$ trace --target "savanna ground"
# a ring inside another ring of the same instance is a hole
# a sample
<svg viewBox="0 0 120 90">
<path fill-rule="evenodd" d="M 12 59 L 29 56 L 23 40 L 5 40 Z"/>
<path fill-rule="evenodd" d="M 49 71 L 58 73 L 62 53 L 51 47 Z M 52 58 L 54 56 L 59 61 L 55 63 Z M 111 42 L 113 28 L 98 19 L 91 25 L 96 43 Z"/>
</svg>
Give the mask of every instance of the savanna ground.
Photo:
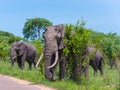
<svg viewBox="0 0 120 90">
<path fill-rule="evenodd" d="M 74 81 L 70 80 L 59 81 L 57 78 L 57 80 L 52 82 L 46 79 L 45 78 L 42 72 L 41 71 L 40 66 L 36 71 L 35 69 L 29 70 L 28 71 L 28 66 L 26 66 L 24 70 L 20 70 L 17 66 L 17 65 L 16 63 L 14 67 L 10 69 L 10 61 L 3 62 L 5 61 L 0 60 L 0 74 L 3 74 L 16 77 L 22 79 L 27 80 L 33 83 L 34 84 L 43 84 L 47 86 L 52 87 L 58 90 L 120 90 L 119 87 L 119 74 L 117 70 L 115 69 L 110 69 L 109 66 L 105 65 L 104 66 L 104 76 L 101 76 L 99 73 L 95 76 L 93 76 L 93 71 L 91 67 L 90 66 L 89 73 L 89 78 L 83 78 L 80 84 L 80 82 L 75 83 Z"/>
</svg>

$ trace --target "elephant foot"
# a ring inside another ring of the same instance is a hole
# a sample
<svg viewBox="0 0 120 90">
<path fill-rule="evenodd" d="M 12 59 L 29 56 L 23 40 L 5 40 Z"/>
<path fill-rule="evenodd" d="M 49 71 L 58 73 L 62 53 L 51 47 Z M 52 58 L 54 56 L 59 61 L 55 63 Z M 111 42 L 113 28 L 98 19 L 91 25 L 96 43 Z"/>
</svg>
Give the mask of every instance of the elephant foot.
<svg viewBox="0 0 120 90">
<path fill-rule="evenodd" d="M 101 76 L 105 75 L 104 74 L 103 71 L 100 71 Z"/>
<path fill-rule="evenodd" d="M 20 66 L 20 69 L 23 70 L 24 68 L 24 66 Z"/>
<path fill-rule="evenodd" d="M 55 81 L 56 80 L 56 76 L 55 75 L 52 77 L 52 81 Z"/>
<path fill-rule="evenodd" d="M 21 67 L 21 71 L 22 70 L 25 68 Z"/>
<path fill-rule="evenodd" d="M 52 80 L 52 73 L 48 72 L 50 73 L 46 73 L 45 76 L 46 78 Z"/>
<path fill-rule="evenodd" d="M 48 73 L 50 74 L 46 75 L 46 78 L 52 81 L 55 81 L 56 79 L 56 75 L 51 74 L 53 73 Z"/>
</svg>

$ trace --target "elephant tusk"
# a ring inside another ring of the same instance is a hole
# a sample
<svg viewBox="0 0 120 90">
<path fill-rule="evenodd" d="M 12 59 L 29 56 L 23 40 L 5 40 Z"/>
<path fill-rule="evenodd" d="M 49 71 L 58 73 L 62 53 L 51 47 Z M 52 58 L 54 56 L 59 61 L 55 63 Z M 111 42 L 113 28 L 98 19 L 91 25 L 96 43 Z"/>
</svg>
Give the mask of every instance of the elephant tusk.
<svg viewBox="0 0 120 90">
<path fill-rule="evenodd" d="M 43 56 L 43 51 L 39 59 L 38 60 L 37 64 L 34 66 L 37 68 L 39 63 L 40 63 L 41 60 Z"/>
<path fill-rule="evenodd" d="M 55 56 L 55 61 L 52 65 L 47 67 L 47 68 L 51 68 L 55 66 L 57 64 L 58 58 L 58 51 L 56 51 Z"/>
<path fill-rule="evenodd" d="M 18 48 L 14 46 L 13 48 L 16 49 Z"/>
<path fill-rule="evenodd" d="M 13 60 L 17 57 L 15 56 L 11 58 L 13 59 Z"/>
</svg>

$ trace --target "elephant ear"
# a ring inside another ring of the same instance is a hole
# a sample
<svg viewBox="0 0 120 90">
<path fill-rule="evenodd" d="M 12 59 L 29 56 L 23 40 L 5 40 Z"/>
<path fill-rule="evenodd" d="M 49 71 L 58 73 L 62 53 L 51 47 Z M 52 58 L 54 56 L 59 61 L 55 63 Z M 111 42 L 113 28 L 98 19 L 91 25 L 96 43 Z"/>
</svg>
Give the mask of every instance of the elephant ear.
<svg viewBox="0 0 120 90">
<path fill-rule="evenodd" d="M 18 54 L 22 55 L 25 54 L 25 56 L 29 48 L 29 45 L 27 43 L 23 42 L 19 42 L 20 48 L 20 53 Z"/>
<path fill-rule="evenodd" d="M 59 49 L 63 49 L 65 46 L 64 42 L 65 30 L 65 26 L 62 24 L 58 25 L 55 26 L 57 30 L 58 34 L 59 37 L 58 42 Z"/>
</svg>

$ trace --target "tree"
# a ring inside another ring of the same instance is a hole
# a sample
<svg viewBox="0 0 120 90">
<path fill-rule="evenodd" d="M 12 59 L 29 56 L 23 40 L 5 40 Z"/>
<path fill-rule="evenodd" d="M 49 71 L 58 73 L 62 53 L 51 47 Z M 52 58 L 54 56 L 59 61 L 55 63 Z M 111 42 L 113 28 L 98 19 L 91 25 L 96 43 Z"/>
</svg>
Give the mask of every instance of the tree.
<svg viewBox="0 0 120 90">
<path fill-rule="evenodd" d="M 24 39 L 18 36 L 15 36 L 15 35 L 9 32 L 1 31 L 0 32 L 0 41 L 3 42 L 5 38 L 7 40 L 5 41 L 9 44 L 13 43 L 13 42 L 22 40 Z"/>
<path fill-rule="evenodd" d="M 74 80 L 81 81 L 81 74 L 82 66 L 86 66 L 87 62 L 84 58 L 84 53 L 86 52 L 84 52 L 86 47 L 89 46 L 89 45 L 91 42 L 90 38 L 91 34 L 91 30 L 85 28 L 85 22 L 83 21 L 79 22 L 79 20 L 76 25 L 66 25 L 65 39 L 64 40 L 66 46 L 64 50 L 64 54 L 69 57 L 69 60 L 67 60 L 68 62 L 68 71 L 69 69 L 68 73 L 70 74 L 70 78 Z"/>
<path fill-rule="evenodd" d="M 24 38 L 32 40 L 39 39 L 41 39 L 42 35 L 42 34 L 47 26 L 53 25 L 51 24 L 53 23 L 48 20 L 43 18 L 30 18 L 29 20 L 28 18 L 24 25 L 23 32 Z"/>
<path fill-rule="evenodd" d="M 4 36 L 8 37 L 11 36 L 15 36 L 11 33 L 0 30 L 0 36 Z"/>
<path fill-rule="evenodd" d="M 9 53 L 11 45 L 11 43 L 15 42 L 16 41 L 22 40 L 22 38 L 20 37 L 15 36 L 11 33 L 3 31 L 0 31 L 0 59 L 7 60 L 5 59 L 9 57 Z"/>
<path fill-rule="evenodd" d="M 111 65 L 113 63 L 111 63 L 113 59 L 114 61 L 117 57 L 120 58 L 120 36 L 116 36 L 118 35 L 115 33 L 110 33 L 106 34 L 106 35 L 101 41 L 101 42 L 102 49 L 104 53 L 108 58 Z"/>
</svg>

